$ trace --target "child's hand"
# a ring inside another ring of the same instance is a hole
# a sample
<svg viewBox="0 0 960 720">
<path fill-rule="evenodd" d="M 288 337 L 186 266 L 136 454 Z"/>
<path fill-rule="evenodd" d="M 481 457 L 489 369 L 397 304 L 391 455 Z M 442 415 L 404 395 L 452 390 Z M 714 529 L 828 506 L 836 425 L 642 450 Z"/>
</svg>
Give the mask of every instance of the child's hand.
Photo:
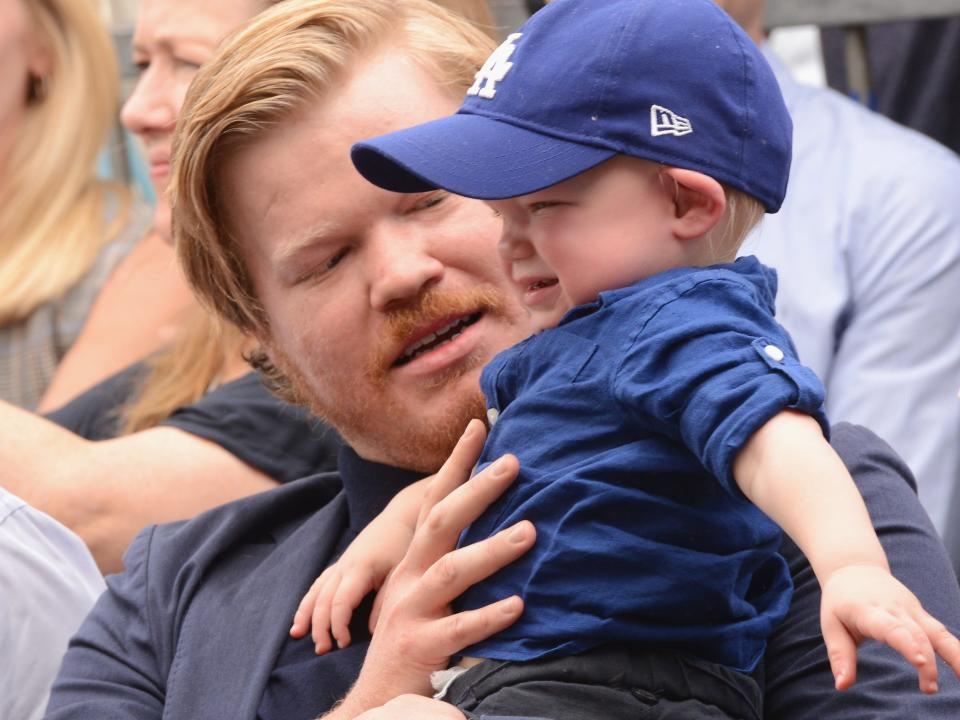
<svg viewBox="0 0 960 720">
<path fill-rule="evenodd" d="M 822 630 L 837 689 L 843 690 L 851 686 L 856 678 L 856 648 L 867 637 L 889 644 L 918 669 L 920 689 L 927 694 L 937 692 L 937 653 L 960 675 L 960 642 L 942 624 L 923 609 L 918 599 L 885 568 L 877 565 L 846 565 L 832 572 L 822 585 L 821 621 Z"/>
<path fill-rule="evenodd" d="M 290 634 L 294 638 L 303 637 L 311 627 L 317 655 L 321 655 L 332 649 L 330 637 L 331 631 L 338 647 L 346 647 L 351 641 L 349 625 L 353 612 L 368 593 L 380 588 L 388 574 L 402 559 L 410 543 L 414 529 L 413 525 L 391 517 L 385 512 L 372 521 L 350 545 L 337 562 L 326 569 L 315 581 L 301 601 L 295 614 Z"/>
</svg>

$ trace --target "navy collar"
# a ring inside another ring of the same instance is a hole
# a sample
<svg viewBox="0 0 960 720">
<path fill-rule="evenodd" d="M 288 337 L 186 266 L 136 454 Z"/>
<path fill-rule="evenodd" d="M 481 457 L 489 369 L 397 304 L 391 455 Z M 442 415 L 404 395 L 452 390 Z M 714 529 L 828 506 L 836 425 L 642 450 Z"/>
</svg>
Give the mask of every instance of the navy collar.
<svg viewBox="0 0 960 720">
<path fill-rule="evenodd" d="M 348 507 L 350 529 L 359 532 L 383 510 L 396 493 L 425 476 L 422 473 L 362 459 L 350 446 L 342 445 L 338 455 L 338 466 Z"/>
</svg>

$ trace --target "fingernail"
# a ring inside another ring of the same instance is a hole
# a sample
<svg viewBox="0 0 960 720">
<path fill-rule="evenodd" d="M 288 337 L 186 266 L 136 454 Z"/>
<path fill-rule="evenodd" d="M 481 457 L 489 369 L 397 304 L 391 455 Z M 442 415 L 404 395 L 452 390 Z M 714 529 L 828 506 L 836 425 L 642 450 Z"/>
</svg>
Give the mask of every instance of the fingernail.
<svg viewBox="0 0 960 720">
<path fill-rule="evenodd" d="M 494 462 L 492 468 L 493 477 L 498 478 L 503 477 L 507 472 L 507 460 L 505 457 L 501 457 Z"/>
<path fill-rule="evenodd" d="M 527 529 L 525 524 L 522 523 L 515 526 L 509 534 L 508 537 L 509 541 L 513 543 L 520 543 L 525 541 L 527 537 Z"/>
<path fill-rule="evenodd" d="M 511 615 L 515 614 L 519 610 L 521 606 L 519 597 L 515 596 L 507 599 L 501 606 L 502 614 Z"/>
</svg>

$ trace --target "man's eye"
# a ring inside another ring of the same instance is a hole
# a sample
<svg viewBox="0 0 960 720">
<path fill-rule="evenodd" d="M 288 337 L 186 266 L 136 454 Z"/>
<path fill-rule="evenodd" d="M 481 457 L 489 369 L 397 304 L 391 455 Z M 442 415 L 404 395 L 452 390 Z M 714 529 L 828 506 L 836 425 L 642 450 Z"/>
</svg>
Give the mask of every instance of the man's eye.
<svg viewBox="0 0 960 720">
<path fill-rule="evenodd" d="M 137 60 L 134 63 L 134 64 L 140 74 L 144 73 L 149 67 L 151 63 L 147 60 Z"/>
<path fill-rule="evenodd" d="M 349 251 L 349 248 L 343 248 L 326 260 L 323 266 L 324 270 L 330 270 L 337 266 L 342 261 Z"/>
<path fill-rule="evenodd" d="M 349 246 L 339 250 L 317 266 L 297 278 L 294 284 L 297 285 L 308 282 L 321 279 L 325 276 L 340 264 L 349 252 Z"/>
</svg>

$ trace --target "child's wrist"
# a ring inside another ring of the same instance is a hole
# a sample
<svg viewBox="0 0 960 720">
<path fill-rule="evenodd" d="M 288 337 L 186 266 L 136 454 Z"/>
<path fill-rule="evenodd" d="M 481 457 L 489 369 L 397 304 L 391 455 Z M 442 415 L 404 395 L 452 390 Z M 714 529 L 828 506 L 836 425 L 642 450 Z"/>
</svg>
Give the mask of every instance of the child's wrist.
<svg viewBox="0 0 960 720">
<path fill-rule="evenodd" d="M 816 573 L 823 588 L 831 579 L 847 572 L 859 570 L 879 570 L 886 574 L 891 574 L 890 569 L 885 557 L 881 558 L 873 558 L 852 560 L 834 564 L 832 563 L 830 568 L 825 571 L 823 575 Z"/>
</svg>

